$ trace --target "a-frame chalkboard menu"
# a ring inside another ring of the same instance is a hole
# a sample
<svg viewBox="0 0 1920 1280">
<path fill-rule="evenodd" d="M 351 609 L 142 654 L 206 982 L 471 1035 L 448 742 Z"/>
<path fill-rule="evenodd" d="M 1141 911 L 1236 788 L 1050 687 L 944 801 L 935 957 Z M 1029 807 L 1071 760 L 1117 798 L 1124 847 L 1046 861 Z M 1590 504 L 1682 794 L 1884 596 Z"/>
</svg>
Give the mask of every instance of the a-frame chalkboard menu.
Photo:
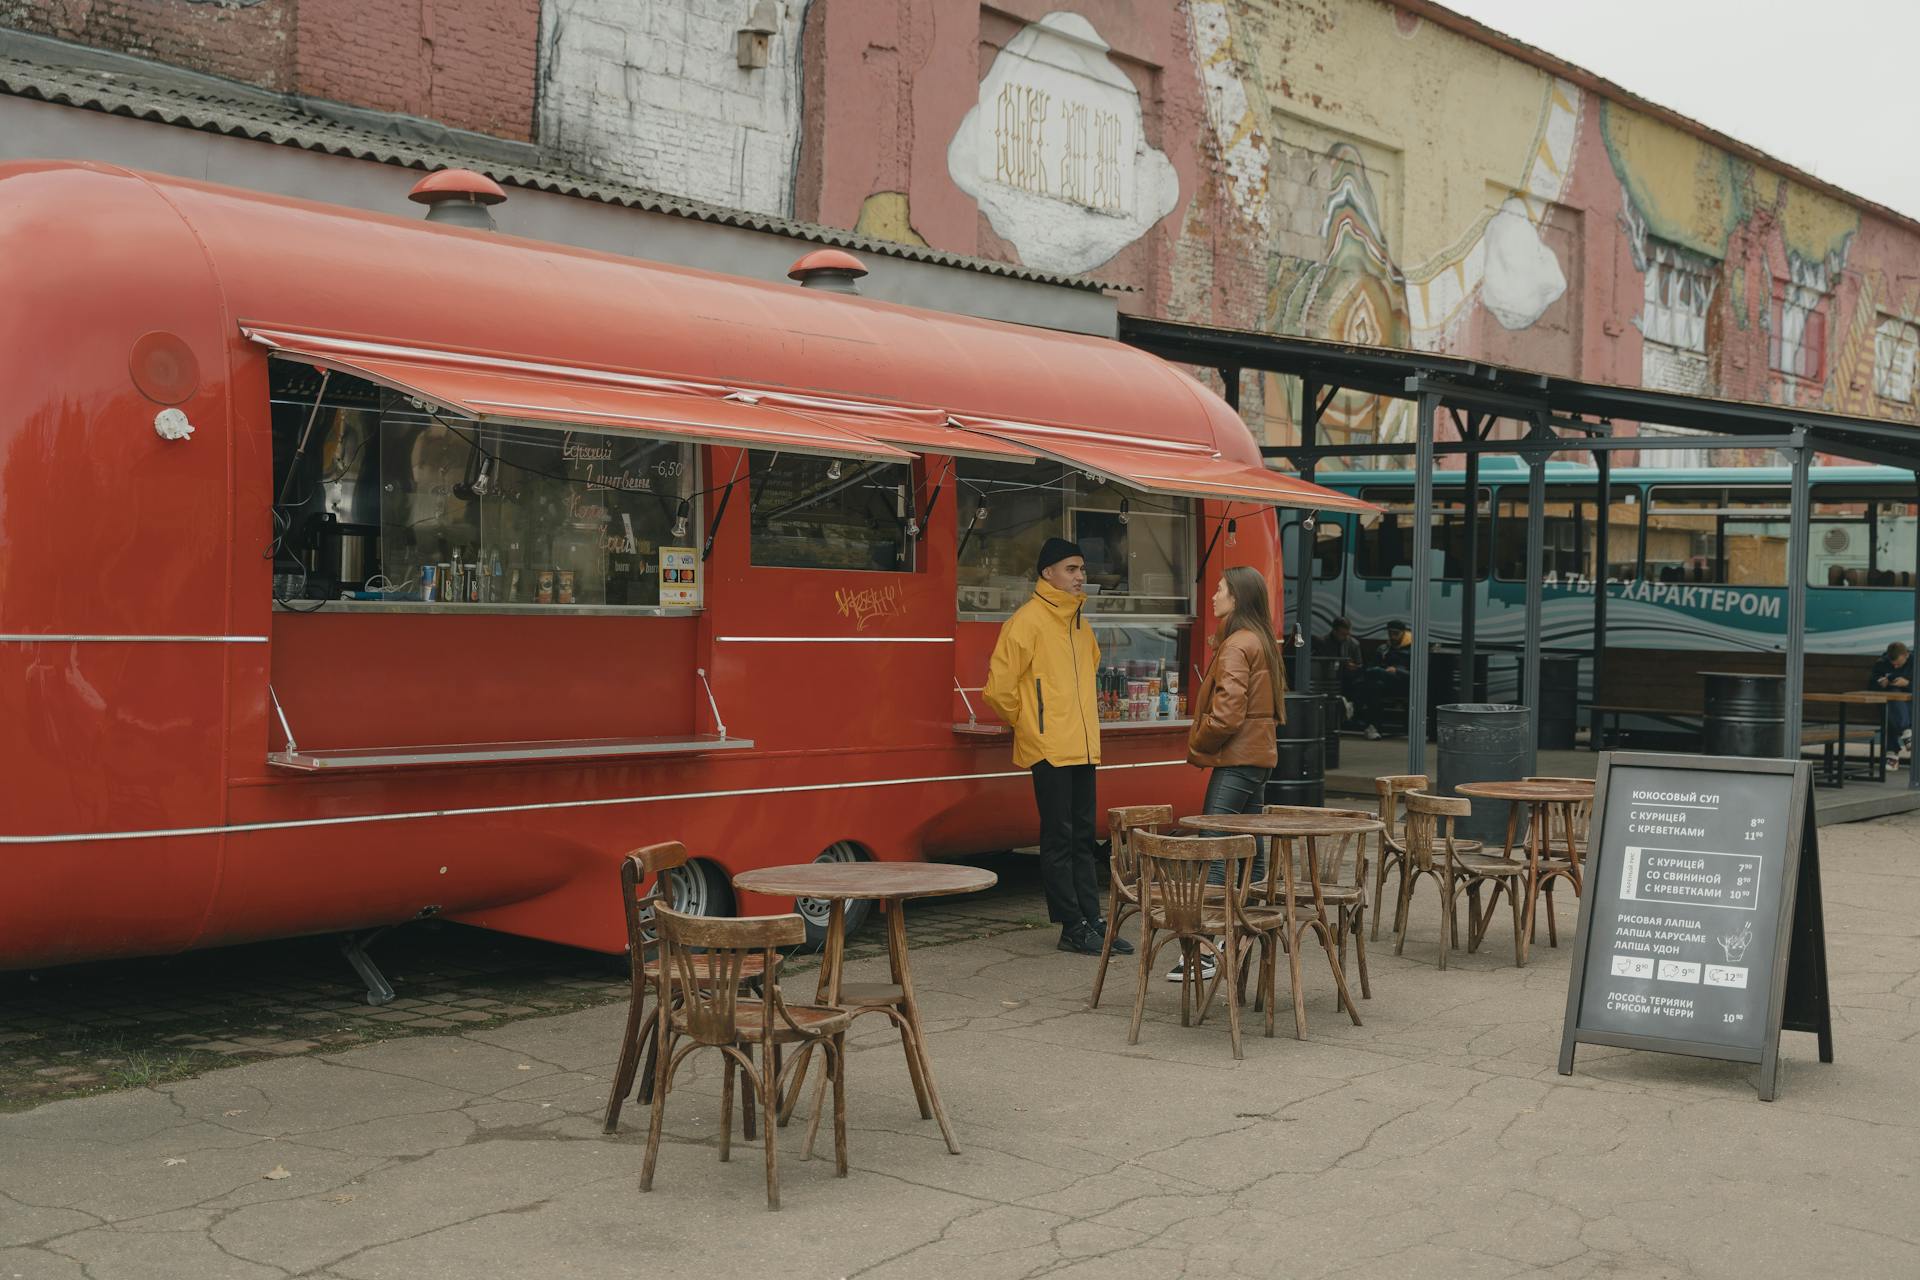
<svg viewBox="0 0 1920 1280">
<path fill-rule="evenodd" d="M 1607 753 L 1600 760 L 1559 1063 L 1560 1074 L 1572 1074 L 1576 1043 L 1602 1044 L 1759 1064 L 1758 1095 L 1771 1101 L 1776 1091 L 1781 1030 L 1815 1032 L 1822 1063 L 1833 1059 L 1816 834 L 1808 763 L 1784 760 Z"/>
</svg>

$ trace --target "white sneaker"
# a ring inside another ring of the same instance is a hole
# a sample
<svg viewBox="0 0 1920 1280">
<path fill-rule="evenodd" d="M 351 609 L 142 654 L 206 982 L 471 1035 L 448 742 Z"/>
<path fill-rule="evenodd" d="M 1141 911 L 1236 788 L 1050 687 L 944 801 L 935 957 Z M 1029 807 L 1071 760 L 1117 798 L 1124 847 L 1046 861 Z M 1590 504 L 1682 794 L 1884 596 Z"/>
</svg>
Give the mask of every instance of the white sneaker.
<svg viewBox="0 0 1920 1280">
<path fill-rule="evenodd" d="M 1364 730 L 1364 737 L 1370 741 L 1376 741 L 1380 739 L 1381 735 L 1376 727 L 1369 723 Z"/>
<path fill-rule="evenodd" d="M 1216 957 L 1207 953 L 1201 953 L 1198 962 L 1198 981 L 1208 981 L 1213 978 L 1217 967 Z M 1166 976 L 1167 981 L 1175 983 L 1182 982 L 1184 977 L 1184 956 L 1174 964 Z"/>
</svg>

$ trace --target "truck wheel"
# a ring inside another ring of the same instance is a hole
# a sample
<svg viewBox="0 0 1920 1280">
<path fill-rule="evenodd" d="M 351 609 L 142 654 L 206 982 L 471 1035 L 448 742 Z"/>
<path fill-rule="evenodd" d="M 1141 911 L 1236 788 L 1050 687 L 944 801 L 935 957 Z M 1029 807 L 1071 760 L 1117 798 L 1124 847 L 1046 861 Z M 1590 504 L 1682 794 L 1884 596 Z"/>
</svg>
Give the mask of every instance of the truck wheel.
<svg viewBox="0 0 1920 1280">
<path fill-rule="evenodd" d="M 800 898 L 795 900 L 795 910 L 806 922 L 807 944 L 816 949 L 825 945 L 829 912 L 829 903 L 821 899 Z M 832 844 L 813 860 L 817 863 L 868 861 L 868 857 L 857 845 L 843 841 Z M 865 899 L 847 902 L 845 928 L 850 939 L 863 927 L 872 914 L 874 903 Z"/>
<path fill-rule="evenodd" d="M 728 878 L 716 865 L 703 860 L 693 860 L 666 873 L 669 887 L 669 904 L 674 911 L 683 914 L 710 916 L 724 916 L 733 913 L 733 897 Z"/>
</svg>

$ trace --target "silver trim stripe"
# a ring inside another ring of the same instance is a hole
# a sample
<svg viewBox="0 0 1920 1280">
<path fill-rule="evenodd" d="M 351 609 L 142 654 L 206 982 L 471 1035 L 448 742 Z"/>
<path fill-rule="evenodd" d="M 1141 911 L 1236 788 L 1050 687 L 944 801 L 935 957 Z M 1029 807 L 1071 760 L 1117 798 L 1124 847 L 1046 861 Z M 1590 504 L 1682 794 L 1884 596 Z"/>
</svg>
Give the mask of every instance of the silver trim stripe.
<svg viewBox="0 0 1920 1280">
<path fill-rule="evenodd" d="M 829 636 L 719 636 L 715 639 L 722 642 L 745 643 L 919 643 L 952 644 L 955 640 L 951 637 Z"/>
<path fill-rule="evenodd" d="M 116 643 L 268 643 L 268 636 L 96 634 L 20 633 L 16 634 L 0 634 L 0 643 L 74 643 L 91 642 Z"/>
<path fill-rule="evenodd" d="M 21 845 L 151 839 L 368 824 L 380 822 L 532 812 L 561 809 L 613 807 L 681 800 L 694 800 L 882 788 L 934 783 L 1021 778 L 1030 776 L 1026 769 L 1003 772 L 931 776 L 911 778 L 712 791 L 664 795 L 616 797 L 588 800 L 477 807 L 169 829 L 115 832 L 33 835 L 0 835 L 0 845 Z M 1095 766 L 1102 771 L 1186 766 L 1183 760 Z"/>
</svg>

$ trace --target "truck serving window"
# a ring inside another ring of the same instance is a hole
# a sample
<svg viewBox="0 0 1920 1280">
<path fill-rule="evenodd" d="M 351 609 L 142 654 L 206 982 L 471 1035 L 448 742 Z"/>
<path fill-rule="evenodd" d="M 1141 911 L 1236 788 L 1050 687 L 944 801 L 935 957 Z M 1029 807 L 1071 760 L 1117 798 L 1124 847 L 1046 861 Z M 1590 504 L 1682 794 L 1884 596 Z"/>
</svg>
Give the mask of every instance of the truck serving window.
<svg viewBox="0 0 1920 1280">
<path fill-rule="evenodd" d="M 1081 546 L 1088 566 L 1089 611 L 1096 614 L 1186 619 L 1193 615 L 1193 582 L 1196 552 L 1192 502 L 1095 480 L 1057 463 L 1015 464 L 963 458 L 955 461 L 959 534 L 958 607 L 962 614 L 1004 616 L 1024 602 L 1032 591 L 1038 554 L 1047 537 L 1062 536 Z"/>
<path fill-rule="evenodd" d="M 750 451 L 749 468 L 751 562 L 754 566 L 899 572 L 912 571 L 917 540 L 908 536 L 913 496 L 912 470 L 909 465 L 833 459 L 811 455 Z"/>
<path fill-rule="evenodd" d="M 316 413 L 322 375 L 310 366 L 275 360 L 270 365 L 274 455 L 275 597 L 292 608 L 316 601 L 494 611 L 692 607 L 699 603 L 691 550 L 699 545 L 694 447 L 627 433 L 477 423 L 430 412 L 402 396 L 339 372 L 330 375 Z"/>
</svg>

